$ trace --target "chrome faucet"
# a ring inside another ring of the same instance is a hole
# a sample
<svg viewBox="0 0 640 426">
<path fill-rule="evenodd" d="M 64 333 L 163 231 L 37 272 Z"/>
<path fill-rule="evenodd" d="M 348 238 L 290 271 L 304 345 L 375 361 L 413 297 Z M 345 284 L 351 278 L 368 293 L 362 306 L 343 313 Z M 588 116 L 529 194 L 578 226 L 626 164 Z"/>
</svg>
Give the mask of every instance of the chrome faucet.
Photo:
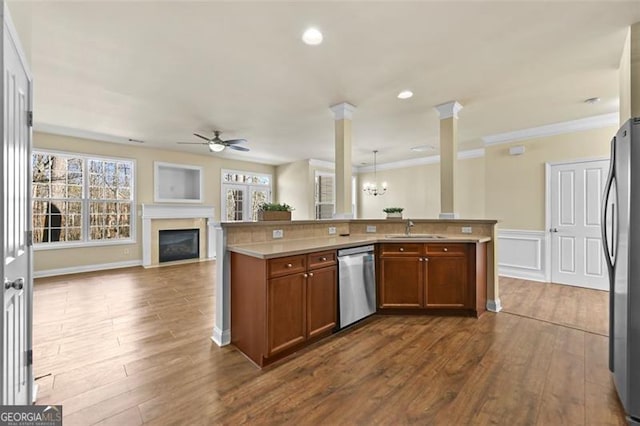
<svg viewBox="0 0 640 426">
<path fill-rule="evenodd" d="M 413 220 L 412 222 L 409 218 L 407 221 L 405 232 L 405 235 L 409 236 L 411 232 L 411 227 L 415 226 L 414 225 Z"/>
</svg>

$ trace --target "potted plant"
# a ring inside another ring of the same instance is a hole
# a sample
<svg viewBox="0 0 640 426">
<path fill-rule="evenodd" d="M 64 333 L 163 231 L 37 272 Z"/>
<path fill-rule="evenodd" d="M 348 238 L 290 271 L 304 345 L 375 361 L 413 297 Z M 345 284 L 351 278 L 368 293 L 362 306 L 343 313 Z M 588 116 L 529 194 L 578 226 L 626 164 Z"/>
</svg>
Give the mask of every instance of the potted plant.
<svg viewBox="0 0 640 426">
<path fill-rule="evenodd" d="M 283 203 L 263 203 L 258 210 L 258 221 L 266 221 L 291 220 L 291 212 L 293 208 L 287 204 Z"/>
<path fill-rule="evenodd" d="M 395 218 L 402 218 L 402 213 L 404 209 L 405 208 L 395 207 L 388 207 L 383 209 L 383 211 L 387 214 L 386 218 L 388 219 Z"/>
</svg>

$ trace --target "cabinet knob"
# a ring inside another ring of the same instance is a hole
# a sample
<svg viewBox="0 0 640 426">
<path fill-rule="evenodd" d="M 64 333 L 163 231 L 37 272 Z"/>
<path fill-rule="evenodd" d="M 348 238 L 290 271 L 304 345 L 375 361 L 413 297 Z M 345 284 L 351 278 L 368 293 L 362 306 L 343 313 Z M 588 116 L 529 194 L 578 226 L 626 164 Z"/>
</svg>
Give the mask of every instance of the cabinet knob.
<svg viewBox="0 0 640 426">
<path fill-rule="evenodd" d="M 424 261 L 427 262 L 429 261 L 429 258 L 424 258 Z"/>
<path fill-rule="evenodd" d="M 425 260 L 422 258 L 417 259 L 421 262 Z"/>
<path fill-rule="evenodd" d="M 399 250 L 401 252 L 405 251 L 404 250 L 404 248 L 400 247 Z"/>
<path fill-rule="evenodd" d="M 320 261 L 327 261 L 327 258 L 326 257 L 322 257 L 321 256 Z"/>
<path fill-rule="evenodd" d="M 293 265 L 290 263 L 289 262 L 286 266 L 287 268 L 291 268 Z"/>
<path fill-rule="evenodd" d="M 308 274 L 310 277 L 313 277 L 314 274 L 311 272 Z"/>
<path fill-rule="evenodd" d="M 306 278 L 309 276 L 307 275 L 309 274 L 305 273 L 302 275 Z"/>
<path fill-rule="evenodd" d="M 446 252 L 449 250 L 446 248 L 446 247 L 442 250 Z"/>
</svg>

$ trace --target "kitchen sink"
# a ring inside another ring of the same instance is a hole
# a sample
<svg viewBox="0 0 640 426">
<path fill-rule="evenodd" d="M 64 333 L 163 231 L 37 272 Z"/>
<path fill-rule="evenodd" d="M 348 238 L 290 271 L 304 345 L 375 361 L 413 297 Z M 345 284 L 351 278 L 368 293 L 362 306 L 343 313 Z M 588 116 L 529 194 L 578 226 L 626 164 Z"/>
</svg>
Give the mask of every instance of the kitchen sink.
<svg viewBox="0 0 640 426">
<path fill-rule="evenodd" d="M 413 233 L 409 234 L 395 234 L 385 235 L 385 238 L 394 239 L 446 239 L 447 237 L 445 236 L 433 234 L 422 234 Z"/>
</svg>

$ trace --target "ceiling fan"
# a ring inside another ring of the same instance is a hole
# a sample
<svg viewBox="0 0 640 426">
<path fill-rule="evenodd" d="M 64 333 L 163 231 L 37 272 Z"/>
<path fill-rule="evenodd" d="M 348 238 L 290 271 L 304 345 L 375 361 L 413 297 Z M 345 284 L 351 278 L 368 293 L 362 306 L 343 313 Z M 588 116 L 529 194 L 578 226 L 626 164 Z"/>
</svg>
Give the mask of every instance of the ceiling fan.
<svg viewBox="0 0 640 426">
<path fill-rule="evenodd" d="M 208 138 L 204 136 L 197 133 L 192 133 L 196 136 L 208 142 L 178 142 L 178 144 L 188 144 L 207 145 L 211 153 L 212 152 L 220 152 L 226 149 L 227 147 L 231 149 L 245 152 L 250 150 L 248 148 L 237 145 L 248 142 L 244 139 L 223 140 L 219 137 L 221 132 L 216 130 L 213 138 Z"/>
</svg>

